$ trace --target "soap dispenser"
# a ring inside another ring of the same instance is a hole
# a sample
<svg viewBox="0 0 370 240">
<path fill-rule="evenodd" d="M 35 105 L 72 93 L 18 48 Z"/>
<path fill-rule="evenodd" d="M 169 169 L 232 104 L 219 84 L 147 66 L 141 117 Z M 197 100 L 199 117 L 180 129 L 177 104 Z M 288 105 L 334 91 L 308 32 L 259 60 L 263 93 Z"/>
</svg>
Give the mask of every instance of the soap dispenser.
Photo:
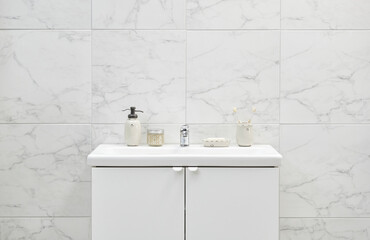
<svg viewBox="0 0 370 240">
<path fill-rule="evenodd" d="M 125 140 L 127 145 L 130 146 L 137 146 L 140 144 L 141 134 L 141 125 L 137 115 L 136 112 L 140 112 L 143 113 L 143 111 L 139 110 L 138 109 L 137 111 L 135 107 L 130 107 L 130 109 L 126 109 L 121 111 L 126 111 L 130 110 L 130 114 L 128 115 L 128 119 L 125 124 Z"/>
</svg>

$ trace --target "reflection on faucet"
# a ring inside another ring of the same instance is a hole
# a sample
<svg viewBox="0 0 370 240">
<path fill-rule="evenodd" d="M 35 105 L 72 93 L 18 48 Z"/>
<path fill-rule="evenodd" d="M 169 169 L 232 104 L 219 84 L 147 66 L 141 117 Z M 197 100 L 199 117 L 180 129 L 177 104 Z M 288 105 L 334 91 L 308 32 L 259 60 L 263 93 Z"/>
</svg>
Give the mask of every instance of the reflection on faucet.
<svg viewBox="0 0 370 240">
<path fill-rule="evenodd" d="M 187 125 L 183 125 L 182 127 L 181 125 L 180 132 L 180 146 L 183 147 L 189 146 L 189 126 Z"/>
</svg>

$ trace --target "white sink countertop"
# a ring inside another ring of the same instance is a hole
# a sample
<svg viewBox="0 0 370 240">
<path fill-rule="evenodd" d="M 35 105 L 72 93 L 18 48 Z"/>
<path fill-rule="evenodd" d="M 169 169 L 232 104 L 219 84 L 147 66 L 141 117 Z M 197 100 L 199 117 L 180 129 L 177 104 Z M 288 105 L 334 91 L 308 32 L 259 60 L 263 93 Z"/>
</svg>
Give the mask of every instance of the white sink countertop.
<svg viewBox="0 0 370 240">
<path fill-rule="evenodd" d="M 201 145 L 192 145 L 188 147 L 181 147 L 178 145 L 165 145 L 161 147 L 140 146 L 134 147 L 129 147 L 122 144 L 100 144 L 93 152 L 88 155 L 87 161 L 88 165 L 98 167 L 122 167 L 129 166 L 127 167 L 166 166 L 174 167 L 177 166 L 227 166 L 263 167 L 276 167 L 280 165 L 282 157 L 271 145 L 254 145 L 250 147 L 240 147 L 236 146 L 224 147 L 204 147 Z"/>
</svg>

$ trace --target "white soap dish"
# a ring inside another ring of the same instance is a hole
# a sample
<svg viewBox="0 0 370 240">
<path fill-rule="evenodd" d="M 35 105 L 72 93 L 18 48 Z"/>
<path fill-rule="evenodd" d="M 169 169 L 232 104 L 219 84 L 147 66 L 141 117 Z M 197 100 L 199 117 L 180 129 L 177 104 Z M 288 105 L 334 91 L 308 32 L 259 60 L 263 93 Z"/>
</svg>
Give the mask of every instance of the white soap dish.
<svg viewBox="0 0 370 240">
<path fill-rule="evenodd" d="M 230 144 L 230 139 L 222 138 L 205 138 L 207 139 L 203 139 L 203 143 L 204 147 L 228 147 Z"/>
</svg>

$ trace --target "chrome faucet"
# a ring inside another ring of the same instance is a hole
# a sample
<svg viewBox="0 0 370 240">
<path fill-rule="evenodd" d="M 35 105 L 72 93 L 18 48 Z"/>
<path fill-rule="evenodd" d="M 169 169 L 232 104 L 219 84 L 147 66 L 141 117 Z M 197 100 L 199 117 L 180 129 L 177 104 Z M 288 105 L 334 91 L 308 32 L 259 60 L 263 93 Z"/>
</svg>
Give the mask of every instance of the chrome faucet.
<svg viewBox="0 0 370 240">
<path fill-rule="evenodd" d="M 183 147 L 189 146 L 189 126 L 187 125 L 182 125 L 180 129 L 180 146 Z"/>
</svg>

